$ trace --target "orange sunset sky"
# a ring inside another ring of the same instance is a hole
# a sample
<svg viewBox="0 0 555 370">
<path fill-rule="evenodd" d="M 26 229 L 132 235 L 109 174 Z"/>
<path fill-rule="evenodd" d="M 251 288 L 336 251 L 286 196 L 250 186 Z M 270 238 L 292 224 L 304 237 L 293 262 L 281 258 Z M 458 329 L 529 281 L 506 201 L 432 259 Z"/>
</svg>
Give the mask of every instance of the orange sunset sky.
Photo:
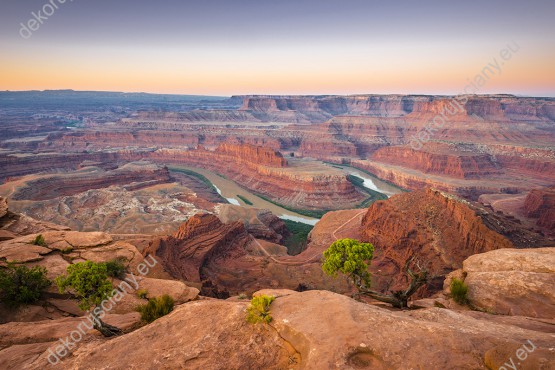
<svg viewBox="0 0 555 370">
<path fill-rule="evenodd" d="M 555 28 L 553 20 L 555 6 L 553 1 L 485 1 L 474 5 L 435 1 L 401 2 L 395 6 L 371 1 L 279 1 L 209 1 L 205 2 L 169 1 L 162 2 L 83 0 L 63 3 L 30 37 L 23 31 L 32 17 L 47 2 L 27 0 L 2 4 L 0 11 L 1 49 L 0 90 L 57 89 L 93 90 L 219 95 L 246 94 L 329 94 L 396 93 L 458 94 L 490 63 L 498 63 L 499 68 L 476 93 L 509 93 L 538 96 L 555 96 Z M 499 53 L 511 45 L 511 60 L 503 60 Z"/>
</svg>

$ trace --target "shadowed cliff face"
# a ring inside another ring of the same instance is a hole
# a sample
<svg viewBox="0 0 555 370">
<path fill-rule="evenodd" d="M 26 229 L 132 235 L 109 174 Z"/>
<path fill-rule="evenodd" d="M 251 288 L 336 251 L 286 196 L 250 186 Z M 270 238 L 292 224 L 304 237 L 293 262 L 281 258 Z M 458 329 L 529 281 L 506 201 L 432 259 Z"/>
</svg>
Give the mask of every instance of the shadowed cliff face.
<svg viewBox="0 0 555 370">
<path fill-rule="evenodd" d="M 550 233 L 555 233 L 555 186 L 550 188 L 536 189 L 532 190 L 525 199 L 524 207 L 527 217 L 537 218 L 537 225 L 547 229 Z"/>
<path fill-rule="evenodd" d="M 164 267 L 171 275 L 182 280 L 199 282 L 203 280 L 202 269 L 218 258 L 237 258 L 246 254 L 246 245 L 253 239 L 245 230 L 243 223 L 239 222 L 224 225 L 216 216 L 209 214 L 200 214 L 192 217 L 186 222 L 181 225 L 174 235 L 154 241 L 143 253 L 155 255 L 161 259 Z"/>
</svg>

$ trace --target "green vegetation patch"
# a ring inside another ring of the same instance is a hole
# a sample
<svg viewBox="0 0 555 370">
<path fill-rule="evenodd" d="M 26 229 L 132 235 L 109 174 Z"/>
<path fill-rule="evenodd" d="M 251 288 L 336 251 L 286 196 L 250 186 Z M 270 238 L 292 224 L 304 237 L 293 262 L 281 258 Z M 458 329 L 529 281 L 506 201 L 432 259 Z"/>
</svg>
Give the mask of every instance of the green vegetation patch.
<svg viewBox="0 0 555 370">
<path fill-rule="evenodd" d="M 469 303 L 468 296 L 467 298 L 468 290 L 468 286 L 461 280 L 456 278 L 452 279 L 452 280 L 450 284 L 451 296 L 456 303 L 464 305 Z"/>
<path fill-rule="evenodd" d="M 271 323 L 272 319 L 270 312 L 270 307 L 271 303 L 276 299 L 272 296 L 262 295 L 259 296 L 253 297 L 249 306 L 247 309 L 247 314 L 246 318 L 247 322 L 254 324 L 262 322 L 263 323 Z"/>
<path fill-rule="evenodd" d="M 110 297 L 113 289 L 112 283 L 110 282 L 106 263 L 98 263 L 90 261 L 86 261 L 70 265 L 67 268 L 66 275 L 58 276 L 55 280 L 61 294 L 71 288 L 75 296 L 80 299 L 79 306 L 83 311 L 99 306 L 104 300 Z"/>
<path fill-rule="evenodd" d="M 47 270 L 43 267 L 36 266 L 31 268 L 22 265 L 18 266 L 10 263 L 7 268 L 0 270 L 0 295 L 1 301 L 14 308 L 24 304 L 30 304 L 39 300 L 44 289 L 52 284 L 47 278 Z"/>
<path fill-rule="evenodd" d="M 107 272 L 108 276 L 116 278 L 122 280 L 125 276 L 126 271 L 126 267 L 125 264 L 126 260 L 122 258 L 117 258 L 112 260 L 105 263 L 106 265 Z"/>
<path fill-rule="evenodd" d="M 300 253 L 306 249 L 308 236 L 314 227 L 315 226 L 299 222 L 284 219 L 282 220 L 291 234 L 291 235 L 282 242 L 287 247 L 289 255 L 296 255 Z"/>
<path fill-rule="evenodd" d="M 161 317 L 166 315 L 173 311 L 174 305 L 174 300 L 167 294 L 160 297 L 150 299 L 148 303 L 137 307 L 137 311 L 141 313 L 141 319 L 143 322 L 150 323 Z"/>
<path fill-rule="evenodd" d="M 244 197 L 240 195 L 238 195 L 236 196 L 240 199 L 246 204 L 250 206 L 254 205 L 253 204 L 251 201 Z"/>
<path fill-rule="evenodd" d="M 40 246 L 47 247 L 47 243 L 46 243 L 45 239 L 42 234 L 40 234 L 36 236 L 32 243 L 34 245 Z"/>
<path fill-rule="evenodd" d="M 136 296 L 141 299 L 145 299 L 148 298 L 148 290 L 144 289 L 140 289 L 136 291 Z"/>
</svg>

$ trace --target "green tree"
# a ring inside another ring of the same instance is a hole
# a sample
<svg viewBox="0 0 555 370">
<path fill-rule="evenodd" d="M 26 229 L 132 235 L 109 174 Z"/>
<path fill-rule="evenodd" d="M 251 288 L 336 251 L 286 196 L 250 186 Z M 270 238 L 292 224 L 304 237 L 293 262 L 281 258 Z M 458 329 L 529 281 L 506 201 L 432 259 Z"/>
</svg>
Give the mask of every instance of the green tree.
<svg viewBox="0 0 555 370">
<path fill-rule="evenodd" d="M 340 272 L 348 276 L 359 292 L 354 296 L 366 295 L 377 300 L 391 304 L 395 307 L 400 308 L 404 308 L 408 307 L 408 299 L 423 285 L 427 283 L 428 279 L 428 275 L 425 269 L 419 268 L 418 273 L 414 273 L 408 266 L 412 261 L 407 262 L 405 269 L 406 273 L 411 279 L 411 283 L 407 289 L 398 291 L 394 291 L 389 294 L 382 293 L 371 290 L 371 275 L 368 269 L 374 254 L 374 246 L 369 243 L 362 243 L 356 240 L 350 239 L 341 239 L 336 241 L 323 253 L 324 259 L 322 267 L 323 271 L 327 274 L 334 277 Z"/>
<path fill-rule="evenodd" d="M 47 278 L 47 270 L 43 267 L 36 266 L 31 268 L 22 265 L 18 266 L 13 264 L 9 264 L 6 270 L 0 270 L 0 296 L 5 303 L 12 307 L 17 307 L 22 304 L 30 304 L 39 300 L 44 289 L 52 284 Z"/>
<path fill-rule="evenodd" d="M 110 337 L 121 333 L 120 329 L 103 322 L 98 316 L 96 308 L 99 307 L 104 300 L 110 298 L 113 287 L 108 277 L 107 267 L 105 263 L 97 263 L 89 261 L 69 265 L 67 269 L 67 275 L 60 276 L 55 280 L 61 294 L 71 288 L 76 297 L 80 299 L 79 306 L 84 311 L 91 310 L 91 314 L 94 319 L 94 328 L 101 332 L 105 336 Z"/>
</svg>

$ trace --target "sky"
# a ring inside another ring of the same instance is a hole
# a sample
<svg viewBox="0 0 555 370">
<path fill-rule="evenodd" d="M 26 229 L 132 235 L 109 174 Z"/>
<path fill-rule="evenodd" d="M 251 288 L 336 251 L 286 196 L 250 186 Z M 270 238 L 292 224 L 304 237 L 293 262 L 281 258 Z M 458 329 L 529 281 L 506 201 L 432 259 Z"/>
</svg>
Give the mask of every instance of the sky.
<svg viewBox="0 0 555 370">
<path fill-rule="evenodd" d="M 225 96 L 241 94 L 458 94 L 464 91 L 478 93 L 506 93 L 531 96 L 555 96 L 555 0 L 384 1 L 362 0 L 159 0 L 2 0 L 0 6 L 0 90 L 66 89 L 214 95 Z M 477 75 L 488 76 L 476 85 Z M 476 89 L 467 89 L 473 82 Z"/>
</svg>

